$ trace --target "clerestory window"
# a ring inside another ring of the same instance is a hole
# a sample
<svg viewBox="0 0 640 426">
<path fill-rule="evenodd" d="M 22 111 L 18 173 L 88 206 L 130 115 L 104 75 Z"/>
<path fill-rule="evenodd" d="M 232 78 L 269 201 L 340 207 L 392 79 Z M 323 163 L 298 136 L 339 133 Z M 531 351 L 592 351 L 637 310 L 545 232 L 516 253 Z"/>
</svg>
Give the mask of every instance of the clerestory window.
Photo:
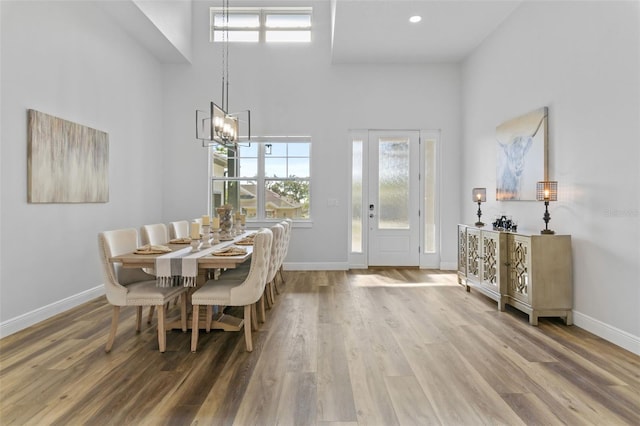
<svg viewBox="0 0 640 426">
<path fill-rule="evenodd" d="M 286 8 L 251 8 L 243 7 L 229 8 L 226 16 L 221 7 L 212 7 L 210 10 L 211 30 L 210 40 L 214 42 L 266 42 L 270 43 L 285 42 L 311 42 L 312 17 L 312 8 L 308 7 Z"/>
</svg>

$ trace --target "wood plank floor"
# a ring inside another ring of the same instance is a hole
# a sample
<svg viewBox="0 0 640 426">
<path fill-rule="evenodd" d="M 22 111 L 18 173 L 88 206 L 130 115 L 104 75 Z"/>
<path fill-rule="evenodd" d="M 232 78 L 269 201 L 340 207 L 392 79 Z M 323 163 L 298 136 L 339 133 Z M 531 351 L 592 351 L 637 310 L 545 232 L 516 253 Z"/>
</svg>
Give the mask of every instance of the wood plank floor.
<svg viewBox="0 0 640 426">
<path fill-rule="evenodd" d="M 477 293 L 467 293 L 457 283 L 455 274 L 411 269 L 383 269 L 342 272 L 285 272 L 287 281 L 260 330 L 254 334 L 254 352 L 245 352 L 243 332 L 201 332 L 198 353 L 190 353 L 190 334 L 174 331 L 167 334 L 167 352 L 159 354 L 155 329 L 145 324 L 141 333 L 135 333 L 134 308 L 124 309 L 113 350 L 107 355 L 103 349 L 109 327 L 111 309 L 102 297 L 0 341 L 0 424 L 5 425 L 163 425 L 477 425 L 481 424 L 534 425 L 640 425 L 640 358 L 574 326 L 565 327 L 559 319 L 541 319 L 539 328 L 528 325 L 527 316 L 515 310 L 497 311 L 496 303 Z"/>
</svg>

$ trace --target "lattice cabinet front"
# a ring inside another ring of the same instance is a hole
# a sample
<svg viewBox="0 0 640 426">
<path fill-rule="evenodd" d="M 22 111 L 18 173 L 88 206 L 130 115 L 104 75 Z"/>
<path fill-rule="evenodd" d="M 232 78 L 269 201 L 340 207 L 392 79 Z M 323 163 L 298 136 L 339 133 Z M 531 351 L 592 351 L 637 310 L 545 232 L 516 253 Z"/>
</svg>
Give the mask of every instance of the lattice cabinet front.
<svg viewBox="0 0 640 426">
<path fill-rule="evenodd" d="M 571 237 L 567 235 L 543 235 L 523 232 L 513 233 L 481 228 L 470 225 L 458 225 L 458 280 L 468 291 L 472 288 L 497 301 L 499 310 L 504 310 L 506 303 L 528 314 L 530 324 L 537 325 L 538 317 L 553 316 L 564 318 L 567 324 L 572 324 L 572 270 Z"/>
</svg>

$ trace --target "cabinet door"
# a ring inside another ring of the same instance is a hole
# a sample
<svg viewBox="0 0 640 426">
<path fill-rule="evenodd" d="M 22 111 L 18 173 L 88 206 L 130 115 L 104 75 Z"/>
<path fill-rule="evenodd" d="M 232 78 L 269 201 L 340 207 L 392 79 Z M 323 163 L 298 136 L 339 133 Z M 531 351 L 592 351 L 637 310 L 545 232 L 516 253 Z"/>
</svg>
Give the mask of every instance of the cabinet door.
<svg viewBox="0 0 640 426">
<path fill-rule="evenodd" d="M 466 275 L 467 267 L 467 230 L 466 226 L 458 226 L 458 270 L 459 274 L 463 276 Z"/>
<path fill-rule="evenodd" d="M 474 228 L 467 228 L 467 278 L 478 283 L 481 279 L 481 265 L 480 261 L 481 255 L 481 231 Z"/>
<path fill-rule="evenodd" d="M 496 232 L 482 232 L 482 283 L 486 286 L 498 292 L 500 279 L 499 269 L 500 251 L 500 234 Z"/>
<path fill-rule="evenodd" d="M 530 280 L 531 262 L 531 240 L 529 237 L 517 235 L 509 235 L 509 270 L 508 293 L 510 296 L 524 303 L 530 304 L 530 300 L 531 284 Z"/>
</svg>

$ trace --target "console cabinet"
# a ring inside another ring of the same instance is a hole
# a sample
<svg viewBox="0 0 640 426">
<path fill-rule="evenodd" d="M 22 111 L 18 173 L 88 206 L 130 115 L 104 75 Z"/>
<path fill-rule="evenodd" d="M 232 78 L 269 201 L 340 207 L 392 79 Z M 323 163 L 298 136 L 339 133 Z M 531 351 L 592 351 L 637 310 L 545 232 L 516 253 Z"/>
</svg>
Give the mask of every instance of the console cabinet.
<svg viewBox="0 0 640 426">
<path fill-rule="evenodd" d="M 572 278 L 571 237 L 567 235 L 543 235 L 528 233 L 513 233 L 480 228 L 468 225 L 458 225 L 458 282 L 465 285 L 467 292 L 472 288 L 497 301 L 499 310 L 504 310 L 506 303 L 528 314 L 530 324 L 537 325 L 539 317 L 555 316 L 564 318 L 566 324 L 572 324 Z"/>
</svg>

